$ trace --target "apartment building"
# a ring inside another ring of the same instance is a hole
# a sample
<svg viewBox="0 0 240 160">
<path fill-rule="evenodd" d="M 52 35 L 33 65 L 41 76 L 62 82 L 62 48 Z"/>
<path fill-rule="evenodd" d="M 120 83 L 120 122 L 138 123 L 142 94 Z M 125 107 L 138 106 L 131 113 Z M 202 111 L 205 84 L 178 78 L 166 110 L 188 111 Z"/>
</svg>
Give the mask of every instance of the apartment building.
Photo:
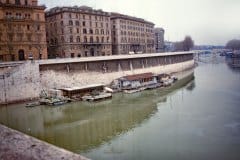
<svg viewBox="0 0 240 160">
<path fill-rule="evenodd" d="M 155 48 L 157 53 L 165 52 L 164 51 L 165 47 L 164 42 L 164 34 L 165 32 L 163 28 L 154 28 L 155 40 Z"/>
<path fill-rule="evenodd" d="M 18 61 L 30 59 L 47 59 L 47 52 L 45 22 L 45 16 L 44 14 L 45 6 L 39 6 L 37 0 L 0 0 L 0 61 Z"/>
<path fill-rule="evenodd" d="M 111 25 L 110 22 L 110 14 L 101 10 L 96 10 L 90 7 L 84 6 L 75 6 L 73 7 L 57 7 L 53 8 L 46 12 L 46 26 L 47 30 L 46 35 L 47 35 L 48 53 L 50 58 L 59 57 L 76 57 L 99 56 L 112 55 Z"/>
<path fill-rule="evenodd" d="M 153 30 L 154 28 L 154 24 L 143 19 L 117 13 L 111 13 L 111 18 L 112 40 L 112 46 L 113 54 L 128 54 L 149 53 L 153 53 L 155 52 L 154 39 L 154 34 Z"/>
</svg>

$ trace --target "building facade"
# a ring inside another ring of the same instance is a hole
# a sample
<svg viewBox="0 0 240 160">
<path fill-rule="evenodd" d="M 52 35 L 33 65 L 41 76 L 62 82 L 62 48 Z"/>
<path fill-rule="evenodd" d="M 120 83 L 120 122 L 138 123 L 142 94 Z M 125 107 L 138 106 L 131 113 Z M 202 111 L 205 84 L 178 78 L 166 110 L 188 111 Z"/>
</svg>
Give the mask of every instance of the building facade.
<svg viewBox="0 0 240 160">
<path fill-rule="evenodd" d="M 120 14 L 118 13 L 111 13 L 111 17 L 112 37 L 112 48 L 113 54 L 126 54 L 147 53 L 153 53 L 155 52 L 154 39 L 154 34 L 153 30 L 155 25 L 151 22 L 146 21 L 143 19 L 129 16 Z"/>
<path fill-rule="evenodd" d="M 53 8 L 46 12 L 46 27 L 47 29 L 46 36 L 47 34 L 48 52 L 50 58 L 59 57 L 63 58 L 66 57 L 76 57 L 99 56 L 112 55 L 111 35 L 110 14 L 101 10 L 95 10 L 89 7 L 85 6 L 79 7 L 75 6 L 73 7 L 59 7 Z"/>
<path fill-rule="evenodd" d="M 31 59 L 47 59 L 47 52 L 45 22 L 45 18 L 44 14 L 45 6 L 39 6 L 37 0 L 0 0 L 0 61 L 15 61 Z"/>
<path fill-rule="evenodd" d="M 163 28 L 156 28 L 154 29 L 155 39 L 155 48 L 157 53 L 164 52 L 165 49 L 163 48 L 165 47 L 164 40 L 164 32 L 165 32 Z"/>
</svg>

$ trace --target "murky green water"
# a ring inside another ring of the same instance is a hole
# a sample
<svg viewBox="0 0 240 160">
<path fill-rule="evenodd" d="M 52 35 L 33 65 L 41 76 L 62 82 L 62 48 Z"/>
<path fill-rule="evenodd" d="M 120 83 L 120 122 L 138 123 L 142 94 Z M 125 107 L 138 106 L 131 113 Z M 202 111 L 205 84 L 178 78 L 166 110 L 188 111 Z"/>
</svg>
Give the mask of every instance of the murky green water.
<svg viewBox="0 0 240 160">
<path fill-rule="evenodd" d="M 164 90 L 159 89 L 128 95 L 119 93 L 113 96 L 113 99 L 96 103 L 73 103 L 58 107 L 51 107 L 43 106 L 32 108 L 26 108 L 22 105 L 3 107 L 0 108 L 0 122 L 6 125 L 38 138 L 80 154 L 92 159 L 99 160 L 110 160 L 114 159 L 125 160 L 139 160 L 180 159 L 184 160 L 201 159 L 218 159 L 227 160 L 231 159 L 235 160 L 240 159 L 240 69 L 233 69 L 226 64 L 224 58 L 206 56 L 200 58 L 201 63 L 194 71 L 195 79 L 192 81 L 193 75 L 188 73 L 179 73 L 188 76 L 172 87 Z"/>
</svg>

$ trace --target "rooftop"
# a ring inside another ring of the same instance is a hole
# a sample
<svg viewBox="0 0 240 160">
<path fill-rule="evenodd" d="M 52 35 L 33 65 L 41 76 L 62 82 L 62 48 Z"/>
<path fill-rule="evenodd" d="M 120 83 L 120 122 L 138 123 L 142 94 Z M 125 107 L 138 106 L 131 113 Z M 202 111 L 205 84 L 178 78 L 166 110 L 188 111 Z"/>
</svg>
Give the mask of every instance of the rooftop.
<svg viewBox="0 0 240 160">
<path fill-rule="evenodd" d="M 93 9 L 92 7 L 84 6 L 64 6 L 62 7 L 55 7 L 50 9 L 46 11 L 46 15 L 49 16 L 60 13 L 65 12 L 74 12 L 78 13 L 93 14 L 103 15 L 110 16 L 110 13 L 102 11 L 101 9 Z"/>
<path fill-rule="evenodd" d="M 92 84 L 90 85 L 78 87 L 64 88 L 63 88 L 59 90 L 68 91 L 72 91 L 81 90 L 95 88 L 99 87 L 103 87 L 105 85 L 101 84 Z"/>
<path fill-rule="evenodd" d="M 152 25 L 154 25 L 154 23 L 144 20 L 144 19 L 131 16 L 118 13 L 112 12 L 111 13 L 111 19 L 114 19 L 119 18 L 131 20 L 144 23 L 148 23 Z"/>
<path fill-rule="evenodd" d="M 125 76 L 121 78 L 128 80 L 128 81 L 132 81 L 146 78 L 151 78 L 155 75 L 151 72 L 147 72 L 147 73 L 138 74 Z"/>
</svg>

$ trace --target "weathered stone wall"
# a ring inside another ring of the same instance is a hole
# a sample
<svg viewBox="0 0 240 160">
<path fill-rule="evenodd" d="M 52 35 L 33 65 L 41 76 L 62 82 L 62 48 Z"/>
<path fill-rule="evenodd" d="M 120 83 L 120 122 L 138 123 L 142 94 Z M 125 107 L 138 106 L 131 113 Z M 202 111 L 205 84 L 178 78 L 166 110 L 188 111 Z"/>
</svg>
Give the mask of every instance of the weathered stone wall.
<svg viewBox="0 0 240 160">
<path fill-rule="evenodd" d="M 125 71 L 133 69 L 139 69 L 144 68 L 153 67 L 171 64 L 183 62 L 194 59 L 193 58 L 193 54 L 183 54 L 177 55 L 171 54 L 173 55 L 167 55 L 165 56 L 161 55 L 154 57 L 138 57 L 133 59 L 129 58 L 113 59 L 97 60 L 91 59 L 91 61 L 82 61 L 70 62 L 64 61 L 66 62 L 58 63 L 56 60 L 56 63 L 49 63 L 51 64 L 46 63 L 40 64 L 40 71 L 54 70 L 55 71 L 65 71 L 69 72 L 76 71 L 97 72 L 117 72 L 123 70 Z M 106 70 L 104 68 L 105 66 Z"/>
<path fill-rule="evenodd" d="M 16 102 L 21 101 L 28 100 L 39 97 L 40 87 L 39 69 L 39 65 L 33 62 L 29 61 L 27 61 L 27 62 L 12 69 L 12 70 L 5 72 L 1 74 L 0 83 L 0 104 Z"/>
<path fill-rule="evenodd" d="M 74 59 L 60 59 L 61 63 L 57 60 L 33 61 L 26 61 L 25 63 L 21 64 L 6 72 L 0 72 L 0 104 L 11 103 L 38 98 L 42 88 L 45 89 L 79 86 L 97 83 L 110 84 L 113 80 L 122 76 L 148 72 L 152 72 L 157 74 L 162 73 L 168 73 L 181 71 L 193 67 L 194 63 L 193 58 L 193 54 L 185 53 L 169 53 L 165 55 L 156 54 L 142 55 L 127 56 L 118 58 L 117 56 L 101 57 L 97 57 Z"/>
<path fill-rule="evenodd" d="M 178 63 L 166 65 L 157 66 L 145 68 L 128 70 L 124 70 L 116 72 L 110 72 L 106 73 L 90 71 L 74 71 L 67 73 L 69 72 L 63 71 L 53 71 L 55 70 L 43 71 L 41 73 L 41 83 L 43 88 L 62 88 L 67 87 L 80 86 L 90 84 L 100 83 L 107 84 L 105 85 L 110 84 L 113 80 L 122 76 L 133 74 L 143 73 L 147 72 L 160 73 L 168 73 L 177 72 L 191 68 L 194 66 L 194 60 L 189 60 L 189 61 Z"/>
</svg>

